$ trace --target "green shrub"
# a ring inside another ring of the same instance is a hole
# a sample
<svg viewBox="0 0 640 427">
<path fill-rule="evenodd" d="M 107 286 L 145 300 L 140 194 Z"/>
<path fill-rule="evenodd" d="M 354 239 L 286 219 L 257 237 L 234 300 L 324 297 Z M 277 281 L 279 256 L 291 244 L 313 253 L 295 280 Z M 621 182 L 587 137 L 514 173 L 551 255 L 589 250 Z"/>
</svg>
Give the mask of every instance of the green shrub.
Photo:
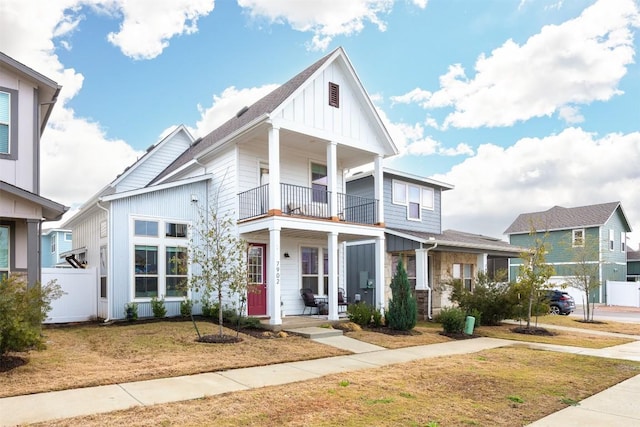
<svg viewBox="0 0 640 427">
<path fill-rule="evenodd" d="M 25 281 L 12 277 L 0 281 L 0 357 L 11 351 L 23 351 L 33 348 L 40 349 L 44 347 L 44 343 L 40 328 L 41 323 L 47 318 L 47 314 L 51 308 L 51 302 L 63 295 L 61 287 L 54 280 L 43 286 L 38 284 L 28 287 Z"/>
<path fill-rule="evenodd" d="M 187 317 L 191 316 L 192 312 L 193 304 L 192 300 L 188 299 L 185 296 L 185 298 L 180 304 L 180 312 L 182 317 Z"/>
<path fill-rule="evenodd" d="M 482 313 L 478 310 L 474 308 L 468 312 L 467 313 L 468 316 L 471 316 L 475 318 L 475 327 L 481 326 Z"/>
<path fill-rule="evenodd" d="M 449 285 L 451 288 L 451 301 L 456 303 L 466 313 L 475 317 L 477 323 L 488 326 L 499 325 L 504 319 L 513 318 L 517 307 L 517 295 L 512 286 L 508 283 L 490 280 L 486 273 L 480 272 L 476 277 L 473 292 L 471 292 L 465 288 L 461 280 L 457 279 L 453 280 Z M 479 314 L 479 318 L 475 316 Z"/>
<path fill-rule="evenodd" d="M 251 328 L 256 329 L 261 327 L 260 319 L 251 316 L 247 317 L 243 316 L 240 319 L 240 326 L 244 328 Z"/>
<path fill-rule="evenodd" d="M 128 321 L 134 321 L 138 319 L 138 307 L 137 303 L 129 303 L 125 304 L 124 313 Z"/>
<path fill-rule="evenodd" d="M 157 297 L 153 297 L 150 302 L 154 318 L 162 318 L 166 317 L 167 310 L 166 309 L 164 302 L 164 298 L 158 299 Z"/>
<path fill-rule="evenodd" d="M 463 333 L 464 328 L 465 324 L 466 315 L 464 311 L 456 307 L 450 308 L 443 308 L 440 313 L 438 317 L 439 322 L 442 324 L 445 333 L 455 334 L 459 334 Z"/>
<path fill-rule="evenodd" d="M 364 302 L 354 304 L 350 304 L 347 308 L 347 314 L 350 321 L 355 323 L 362 327 L 368 327 L 372 322 L 372 320 L 376 311 L 374 307 Z"/>
<path fill-rule="evenodd" d="M 202 306 L 201 310 L 202 312 L 202 316 L 207 317 L 213 317 L 213 306 L 210 301 L 205 299 L 206 300 L 202 300 Z"/>
<path fill-rule="evenodd" d="M 382 315 L 381 311 L 373 309 L 372 311 L 371 322 L 372 323 L 374 327 L 380 327 L 384 325 L 384 319 Z"/>
<path fill-rule="evenodd" d="M 392 298 L 389 304 L 389 308 L 386 314 L 386 321 L 389 328 L 397 330 L 406 331 L 413 329 L 417 322 L 417 302 L 412 292 L 405 268 L 401 260 L 399 260 L 394 277 L 391 284 Z"/>
</svg>

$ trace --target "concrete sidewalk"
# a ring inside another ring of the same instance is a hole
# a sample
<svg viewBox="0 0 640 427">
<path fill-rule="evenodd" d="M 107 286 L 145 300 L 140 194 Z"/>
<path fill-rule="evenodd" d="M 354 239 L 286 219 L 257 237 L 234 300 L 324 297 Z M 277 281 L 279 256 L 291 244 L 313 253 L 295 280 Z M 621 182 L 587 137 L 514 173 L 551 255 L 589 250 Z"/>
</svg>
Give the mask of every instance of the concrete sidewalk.
<svg viewBox="0 0 640 427">
<path fill-rule="evenodd" d="M 10 426 L 114 411 L 133 407 L 188 400 L 248 389 L 298 382 L 336 373 L 381 367 L 387 365 L 435 357 L 478 352 L 484 350 L 513 345 L 525 345 L 533 348 L 631 360 L 640 360 L 640 341 L 600 350 L 529 343 L 489 338 L 480 338 L 389 350 L 336 334 L 327 333 L 327 329 L 315 328 L 304 331 L 291 331 L 298 333 L 307 333 L 310 339 L 350 351 L 355 354 L 321 359 L 294 362 L 186 376 L 19 396 L 0 399 L 0 426 Z M 537 427 L 550 425 L 583 426 L 600 425 L 634 426 L 640 425 L 640 412 L 633 406 L 640 398 L 640 375 L 580 402 L 579 406 L 566 408 L 532 424 Z"/>
</svg>

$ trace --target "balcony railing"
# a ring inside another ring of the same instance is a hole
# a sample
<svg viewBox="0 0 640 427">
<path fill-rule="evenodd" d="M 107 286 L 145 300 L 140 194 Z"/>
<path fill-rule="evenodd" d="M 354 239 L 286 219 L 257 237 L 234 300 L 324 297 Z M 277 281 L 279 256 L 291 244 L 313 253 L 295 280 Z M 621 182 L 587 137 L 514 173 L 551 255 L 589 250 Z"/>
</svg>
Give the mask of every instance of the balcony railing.
<svg viewBox="0 0 640 427">
<path fill-rule="evenodd" d="M 330 199 L 330 192 L 321 187 L 312 188 L 288 184 L 280 184 L 281 196 L 281 210 L 283 214 L 315 218 L 327 219 L 331 218 Z M 339 219 L 344 221 L 363 224 L 377 224 L 377 200 L 341 193 L 337 193 L 337 215 Z M 268 185 L 261 186 L 244 192 L 239 193 L 239 220 L 244 220 L 262 216 L 268 213 L 269 198 Z"/>
</svg>

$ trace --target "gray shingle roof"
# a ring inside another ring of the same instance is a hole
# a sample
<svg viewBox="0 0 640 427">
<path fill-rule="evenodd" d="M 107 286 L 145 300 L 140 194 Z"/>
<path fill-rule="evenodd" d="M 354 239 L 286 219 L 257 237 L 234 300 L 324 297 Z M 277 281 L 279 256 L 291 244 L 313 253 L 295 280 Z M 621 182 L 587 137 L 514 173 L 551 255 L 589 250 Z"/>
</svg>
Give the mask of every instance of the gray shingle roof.
<svg viewBox="0 0 640 427">
<path fill-rule="evenodd" d="M 569 208 L 555 206 L 546 211 L 520 214 L 512 224 L 505 230 L 505 234 L 517 234 L 530 232 L 532 226 L 538 231 L 548 231 L 586 227 L 594 227 L 604 225 L 609 219 L 620 205 L 620 202 L 610 202 L 608 203 Z"/>
<path fill-rule="evenodd" d="M 282 85 L 271 92 L 250 106 L 246 112 L 239 116 L 234 116 L 226 122 L 195 143 L 154 179 L 149 185 L 151 185 L 178 169 L 193 159 L 198 155 L 241 128 L 263 115 L 271 113 L 287 99 L 291 95 L 312 75 L 340 48 L 338 48 L 314 63 Z"/>
<path fill-rule="evenodd" d="M 500 253 L 505 256 L 512 255 L 516 257 L 526 249 L 510 244 L 507 242 L 493 237 L 454 230 L 444 230 L 441 234 L 429 233 L 403 229 L 387 228 L 391 233 L 395 232 L 414 237 L 427 242 L 438 243 L 438 246 L 443 250 L 455 248 L 484 251 L 495 253 Z"/>
</svg>

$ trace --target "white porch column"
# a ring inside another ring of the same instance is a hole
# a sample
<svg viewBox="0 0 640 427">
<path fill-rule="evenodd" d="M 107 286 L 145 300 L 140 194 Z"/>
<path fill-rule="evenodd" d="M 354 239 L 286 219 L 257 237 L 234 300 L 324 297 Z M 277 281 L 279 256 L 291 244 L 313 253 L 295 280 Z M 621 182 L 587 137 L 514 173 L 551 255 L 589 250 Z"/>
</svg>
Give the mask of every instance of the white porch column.
<svg viewBox="0 0 640 427">
<path fill-rule="evenodd" d="M 385 258 L 385 239 L 383 235 L 382 237 L 377 237 L 375 243 L 375 290 L 376 294 L 375 296 L 376 300 L 375 302 L 378 309 L 383 313 L 386 307 L 385 290 L 386 285 L 385 282 L 384 270 Z"/>
<path fill-rule="evenodd" d="M 428 249 L 421 248 L 415 250 L 416 254 L 416 290 L 429 290 L 428 277 Z"/>
<path fill-rule="evenodd" d="M 268 214 L 280 214 L 281 212 L 280 170 L 280 152 L 279 129 L 280 128 L 272 126 L 268 132 L 268 142 L 269 178 L 269 201 Z"/>
<path fill-rule="evenodd" d="M 279 225 L 273 225 L 269 230 L 268 264 L 267 265 L 267 314 L 270 316 L 269 325 L 282 325 L 280 304 L 281 296 L 281 284 L 280 233 L 281 229 Z"/>
<path fill-rule="evenodd" d="M 332 141 L 328 143 L 326 152 L 327 160 L 327 181 L 328 191 L 330 192 L 329 205 L 329 216 L 333 219 L 337 219 L 337 214 L 338 210 L 337 205 L 337 155 L 337 143 Z"/>
<path fill-rule="evenodd" d="M 328 273 L 328 299 L 329 303 L 328 320 L 338 320 L 338 251 L 338 232 L 330 232 L 328 235 Z"/>
<path fill-rule="evenodd" d="M 377 206 L 377 223 L 384 224 L 384 208 L 383 210 L 384 202 L 383 175 L 383 161 L 382 156 L 377 156 L 374 161 L 374 189 L 375 197 L 378 201 Z"/>
</svg>

